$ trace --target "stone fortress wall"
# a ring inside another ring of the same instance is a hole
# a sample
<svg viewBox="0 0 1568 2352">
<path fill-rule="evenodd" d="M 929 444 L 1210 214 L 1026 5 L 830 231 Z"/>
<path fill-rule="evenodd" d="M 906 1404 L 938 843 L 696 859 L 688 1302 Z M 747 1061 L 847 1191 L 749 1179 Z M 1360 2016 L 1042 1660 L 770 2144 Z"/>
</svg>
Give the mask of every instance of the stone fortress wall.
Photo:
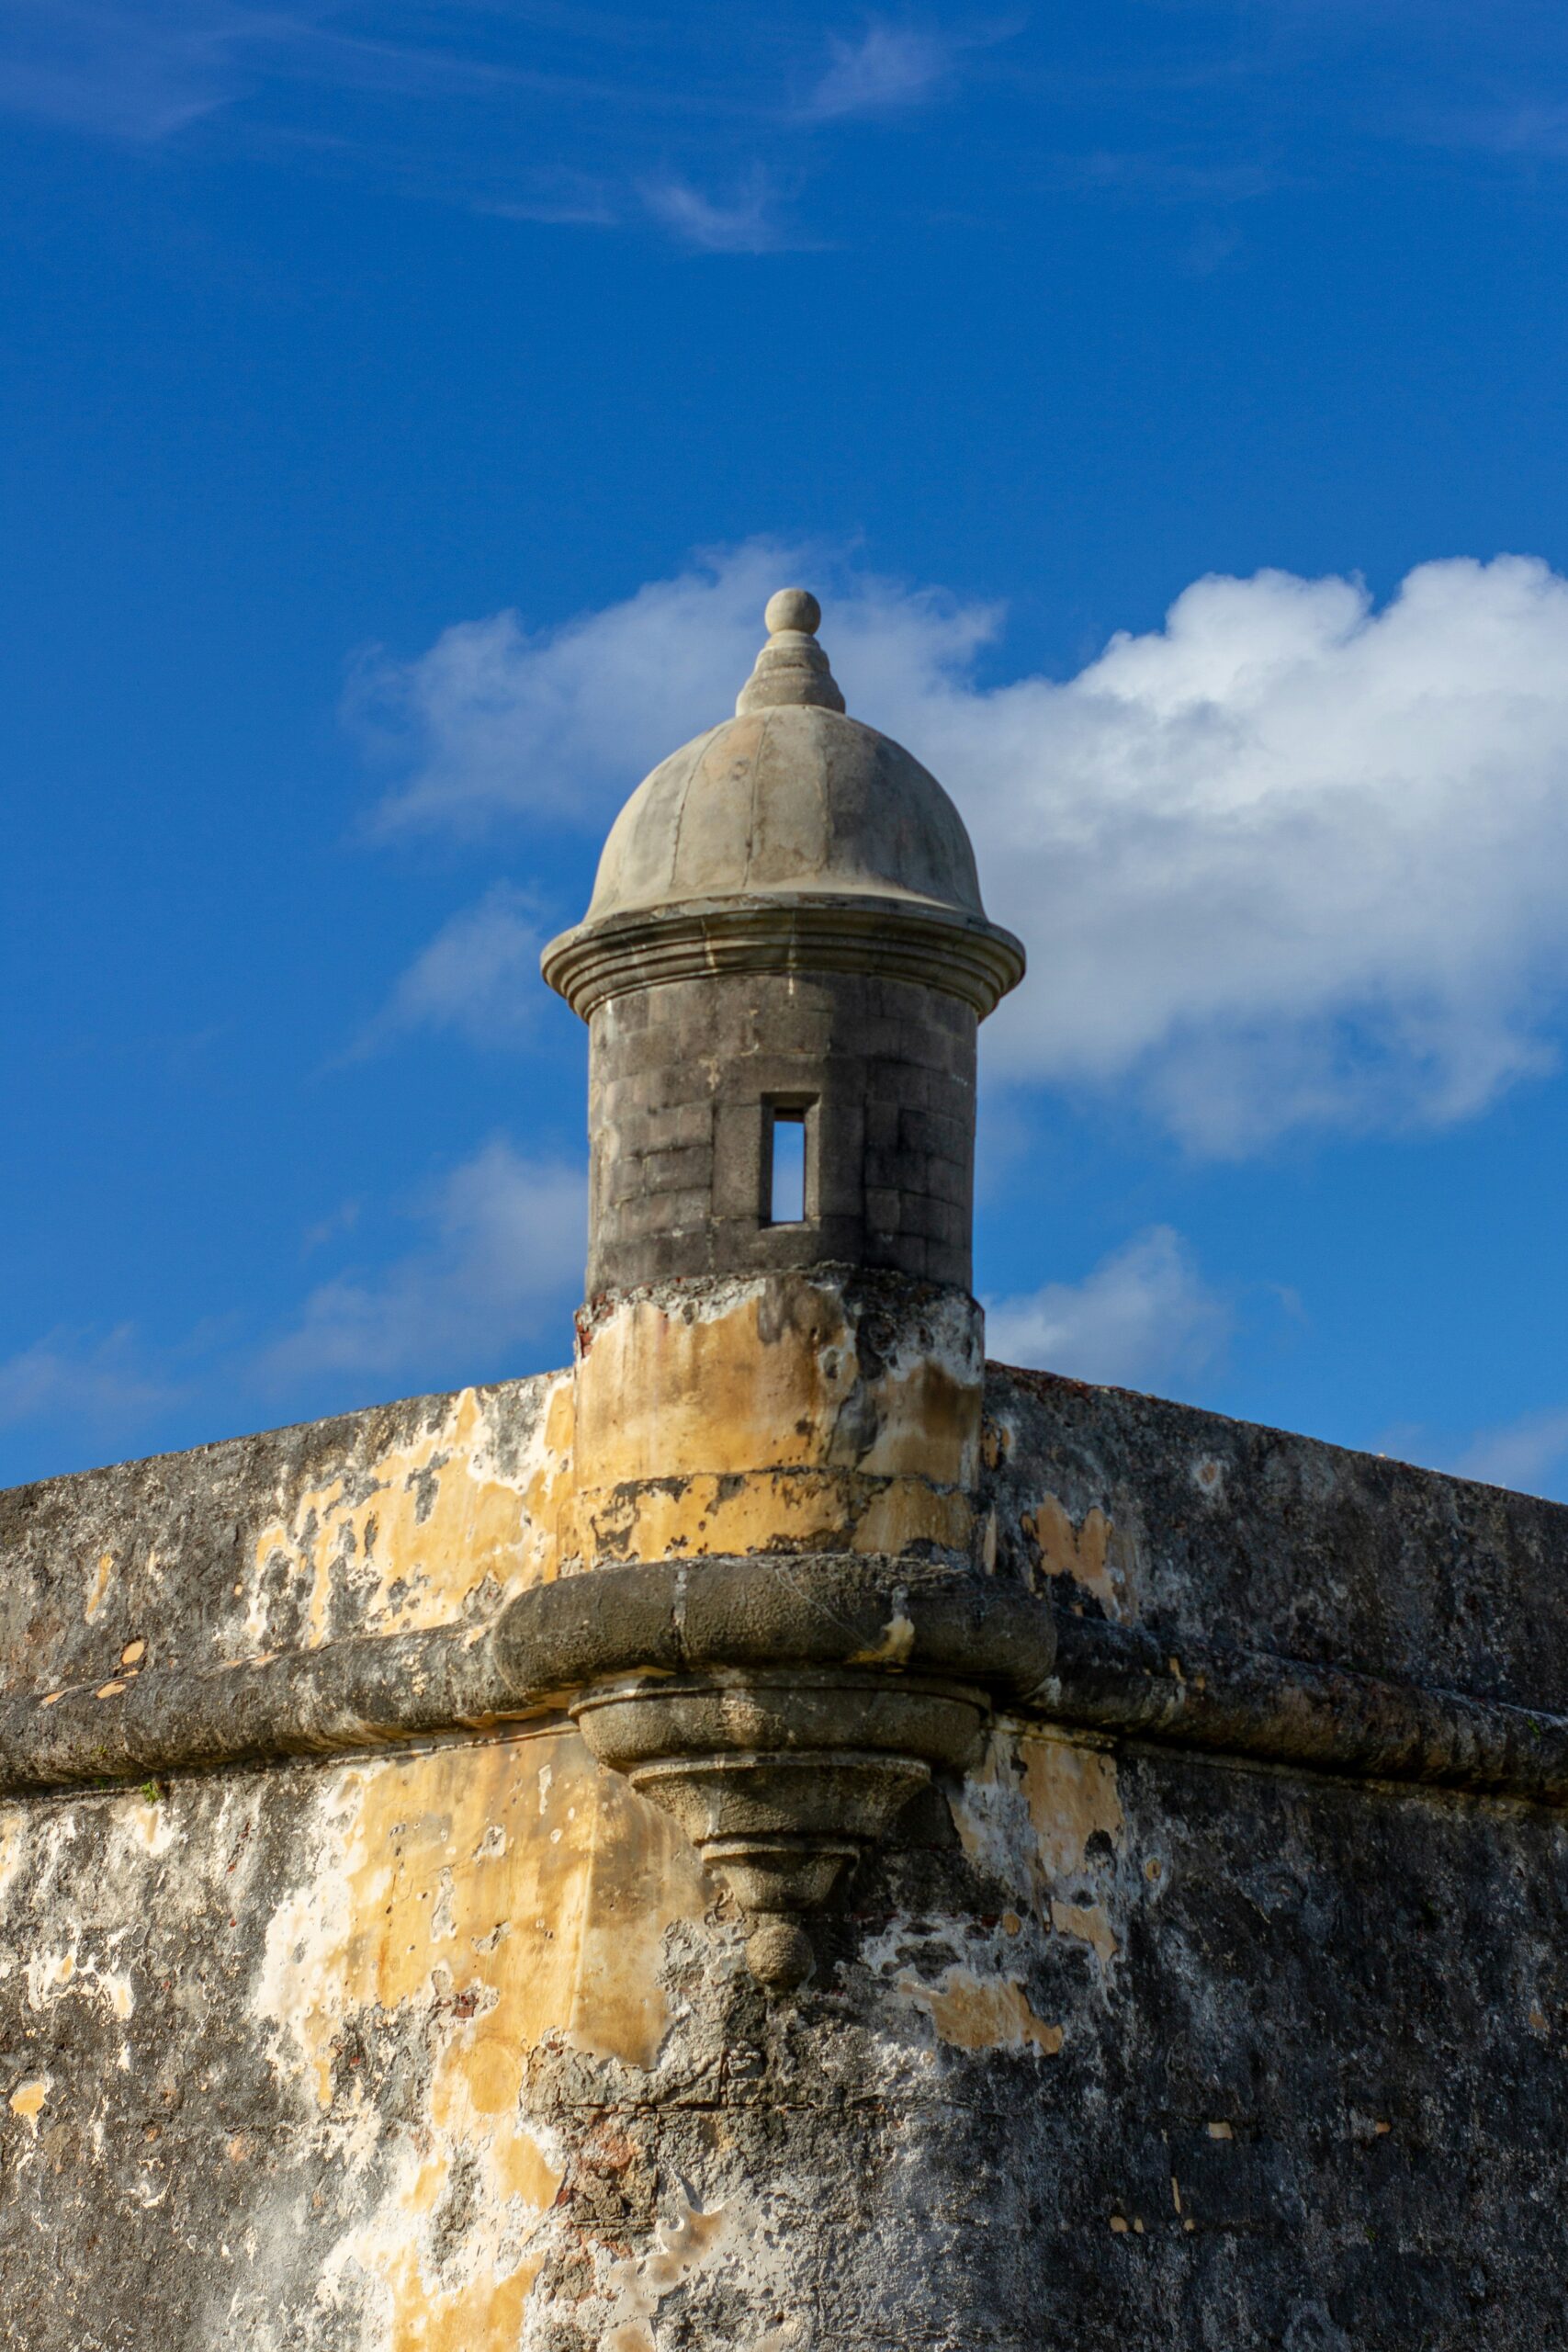
<svg viewBox="0 0 1568 2352">
<path fill-rule="evenodd" d="M 420 1685 L 441 1628 L 463 1644 L 552 1585 L 571 1481 L 570 1374 L 427 1400 L 13 1492 L 0 1507 L 5 1704 L 0 1858 L 0 2340 L 36 2352 L 588 2352 L 720 2346 L 975 2347 L 1530 2347 L 1561 2344 L 1568 1724 L 1545 1711 L 1568 1683 L 1568 1510 L 1142 1398 L 992 1367 L 987 1378 L 982 1505 L 996 1517 L 998 1585 L 1040 1598 L 1078 1638 L 1044 1691 L 998 1714 L 974 1762 L 912 1802 L 820 1918 L 814 1978 L 781 2002 L 747 1968 L 743 1921 L 672 1821 L 599 1763 L 513 1657 L 466 1697 L 518 1707 L 519 1720 L 400 1735 L 451 1690 Z M 1212 1715 L 1149 1731 L 1152 1707 L 1208 1679 Z M 263 1657 L 319 1663 L 258 1708 Z"/>
<path fill-rule="evenodd" d="M 0 1498 L 0 2343 L 37 2352 L 1523 2352 L 1564 2345 L 1568 1510 L 1145 1398 L 987 1364 L 968 1262 L 975 1025 L 1023 972 L 1019 944 L 987 921 L 958 812 L 910 755 L 846 717 L 803 592 L 784 592 L 736 717 L 655 770 L 617 821 L 586 920 L 546 951 L 545 972 L 590 1023 L 591 1277 L 569 1369 L 28 1487 Z M 804 1125 L 805 1201 L 780 1216 L 766 1182 L 772 1121 Z"/>
</svg>

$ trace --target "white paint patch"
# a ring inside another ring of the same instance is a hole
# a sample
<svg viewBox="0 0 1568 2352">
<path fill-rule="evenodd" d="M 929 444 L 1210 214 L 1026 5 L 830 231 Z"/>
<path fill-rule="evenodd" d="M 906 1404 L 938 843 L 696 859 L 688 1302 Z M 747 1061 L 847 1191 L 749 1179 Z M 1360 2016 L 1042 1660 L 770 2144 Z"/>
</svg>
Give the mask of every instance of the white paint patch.
<svg viewBox="0 0 1568 2352">
<path fill-rule="evenodd" d="M 884 1628 L 876 1645 L 853 1655 L 847 1663 L 856 1666 L 901 1666 L 907 1663 L 914 1647 L 916 1627 L 901 1607 L 897 1607 Z"/>
<path fill-rule="evenodd" d="M 733 2208 L 720 2207 L 705 2213 L 693 2207 L 682 2193 L 672 2219 L 659 2225 L 653 2249 L 642 2257 L 615 2264 L 606 2281 L 615 2298 L 604 2343 L 605 2352 L 651 2352 L 652 2338 L 648 2323 L 656 2317 L 660 2303 L 694 2273 L 744 2251 L 749 2233 L 738 2232 Z"/>
<path fill-rule="evenodd" d="M 1113 1754 L 1091 1746 L 999 1723 L 992 1731 L 978 1766 L 964 1778 L 952 1808 L 962 1844 L 970 1860 L 1014 1891 L 1020 1909 L 1054 1933 L 1089 1945 L 1102 1973 L 1114 1963 L 1123 1941 L 1106 1903 L 1144 1896 L 1148 1888 L 1140 1871 L 1123 1871 L 1125 1832 Z"/>
</svg>

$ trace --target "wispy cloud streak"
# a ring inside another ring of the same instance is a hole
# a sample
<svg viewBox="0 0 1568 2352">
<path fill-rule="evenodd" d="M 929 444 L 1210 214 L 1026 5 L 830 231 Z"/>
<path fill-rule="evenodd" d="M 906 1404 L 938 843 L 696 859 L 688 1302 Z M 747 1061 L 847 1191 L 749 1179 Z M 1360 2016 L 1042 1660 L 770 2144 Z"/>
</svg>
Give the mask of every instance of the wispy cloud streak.
<svg viewBox="0 0 1568 2352">
<path fill-rule="evenodd" d="M 0 26 L 0 107 L 90 132 L 139 141 L 160 141 L 230 103 L 247 87 L 246 55 L 292 31 L 294 21 L 218 0 L 152 0 L 133 9 L 107 0 L 14 0 Z"/>
<path fill-rule="evenodd" d="M 452 916 L 400 977 L 388 1002 L 362 1041 L 362 1049 L 372 1049 L 407 1033 L 420 1030 L 455 1034 L 479 1045 L 509 1044 L 531 1031 L 540 995 L 539 956 L 544 939 L 533 901 L 513 885 L 497 882 L 478 903 Z"/>
<path fill-rule="evenodd" d="M 702 251 L 716 254 L 758 254 L 780 250 L 793 242 L 779 213 L 776 191 L 769 175 L 760 168 L 754 170 L 727 197 L 713 197 L 682 178 L 648 179 L 640 183 L 638 192 L 648 213 L 679 241 Z"/>
<path fill-rule="evenodd" d="M 0 1363 L 0 1427 L 65 1417 L 95 1436 L 126 1437 L 147 1425 L 175 1394 L 173 1383 L 148 1362 L 132 1326 L 121 1325 L 104 1334 L 57 1329 Z"/>
<path fill-rule="evenodd" d="M 858 40 L 830 40 L 830 62 L 799 111 L 804 120 L 823 122 L 901 110 L 921 104 L 935 95 L 949 78 L 954 62 L 953 42 L 931 31 L 876 20 L 867 27 Z"/>
<path fill-rule="evenodd" d="M 412 1250 L 380 1267 L 343 1272 L 310 1292 L 292 1325 L 254 1358 L 255 1377 L 269 1394 L 310 1392 L 324 1381 L 355 1395 L 358 1382 L 383 1385 L 415 1365 L 423 1376 L 467 1380 L 525 1369 L 522 1354 L 556 1317 L 564 1322 L 581 1285 L 586 1216 L 584 1177 L 577 1167 L 528 1160 L 498 1138 L 453 1170 L 423 1211 L 426 1235 Z"/>
<path fill-rule="evenodd" d="M 63 1443 L 128 1453 L 175 1417 L 183 1443 L 220 1433 L 249 1419 L 347 1409 L 415 1385 L 431 1387 L 522 1374 L 570 1351 L 570 1313 L 581 1290 L 586 1217 L 584 1171 L 568 1161 L 530 1158 L 499 1136 L 449 1170 L 409 1211 L 407 1245 L 378 1260 L 366 1256 L 315 1284 L 267 1335 L 244 1336 L 233 1318 L 208 1323 L 169 1343 L 124 1325 L 105 1332 L 57 1329 L 0 1361 L 0 1429 L 47 1428 Z M 308 1250 L 344 1250 L 362 1233 L 359 1204 L 350 1204 L 303 1238 Z"/>
<path fill-rule="evenodd" d="M 1451 1464 L 1461 1475 L 1513 1489 L 1545 1494 L 1562 1493 L 1568 1479 L 1568 1406 L 1529 1412 L 1510 1422 L 1477 1433 Z"/>
</svg>

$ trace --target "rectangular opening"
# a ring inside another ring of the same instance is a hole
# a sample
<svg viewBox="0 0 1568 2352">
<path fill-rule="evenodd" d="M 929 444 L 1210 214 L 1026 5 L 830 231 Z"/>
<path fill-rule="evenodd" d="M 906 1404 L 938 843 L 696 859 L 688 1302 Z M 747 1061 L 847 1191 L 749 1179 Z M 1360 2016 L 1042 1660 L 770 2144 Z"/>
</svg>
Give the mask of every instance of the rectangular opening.
<svg viewBox="0 0 1568 2352">
<path fill-rule="evenodd" d="M 768 1105 L 769 1178 L 769 1209 L 767 1221 L 773 1225 L 801 1223 L 807 1219 L 807 1106 Z"/>
</svg>

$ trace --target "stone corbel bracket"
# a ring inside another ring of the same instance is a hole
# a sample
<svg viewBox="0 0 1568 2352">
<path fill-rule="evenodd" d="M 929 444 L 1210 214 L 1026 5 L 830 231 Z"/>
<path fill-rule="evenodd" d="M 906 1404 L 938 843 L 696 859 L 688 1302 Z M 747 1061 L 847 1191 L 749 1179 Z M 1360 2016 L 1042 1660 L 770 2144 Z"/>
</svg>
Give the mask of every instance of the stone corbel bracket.
<svg viewBox="0 0 1568 2352">
<path fill-rule="evenodd" d="M 759 1981 L 781 1990 L 801 1982 L 813 1962 L 800 1916 L 822 1905 L 838 1880 L 935 1772 L 972 1760 L 998 1689 L 1022 1695 L 1048 1674 L 1055 1652 L 1053 1620 L 1033 1602 L 1009 1609 L 993 1584 L 948 1575 L 913 1580 L 908 1562 L 791 1555 L 768 1561 L 651 1564 L 616 1576 L 615 1601 L 606 1610 L 604 1571 L 555 1587 L 564 1613 L 581 1595 L 580 1687 L 567 1703 L 592 1754 L 678 1822 L 751 1922 L 747 1956 Z M 644 1643 L 621 1620 L 626 1600 L 644 1619 Z"/>
</svg>

